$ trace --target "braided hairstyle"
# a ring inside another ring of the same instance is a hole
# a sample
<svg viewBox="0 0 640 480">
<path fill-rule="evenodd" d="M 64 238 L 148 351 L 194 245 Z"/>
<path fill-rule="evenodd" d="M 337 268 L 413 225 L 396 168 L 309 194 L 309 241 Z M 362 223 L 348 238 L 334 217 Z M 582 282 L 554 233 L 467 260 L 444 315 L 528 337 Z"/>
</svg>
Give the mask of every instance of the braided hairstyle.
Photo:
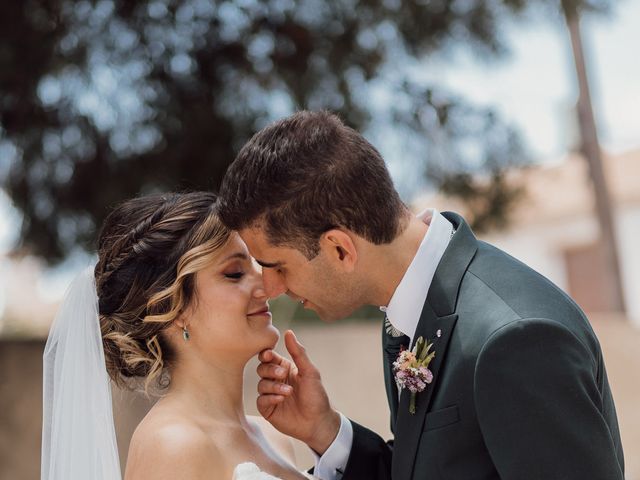
<svg viewBox="0 0 640 480">
<path fill-rule="evenodd" d="M 145 392 L 154 379 L 162 387 L 166 387 L 169 381 L 167 368 L 174 359 L 174 353 L 162 333 L 184 310 L 195 297 L 195 273 L 208 265 L 219 249 L 228 242 L 231 232 L 218 221 L 216 195 L 205 192 L 148 195 L 126 201 L 115 208 L 105 220 L 98 242 L 99 259 L 94 271 L 99 304 L 99 315 L 107 370 L 112 380 L 121 387 L 130 387 L 129 378 L 143 377 Z"/>
</svg>

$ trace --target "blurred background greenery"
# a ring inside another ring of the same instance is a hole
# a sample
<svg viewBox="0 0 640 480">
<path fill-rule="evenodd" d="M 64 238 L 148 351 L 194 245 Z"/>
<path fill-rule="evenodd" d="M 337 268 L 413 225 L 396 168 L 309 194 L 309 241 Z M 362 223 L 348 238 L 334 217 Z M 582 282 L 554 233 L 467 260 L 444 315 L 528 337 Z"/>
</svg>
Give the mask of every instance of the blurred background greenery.
<svg viewBox="0 0 640 480">
<path fill-rule="evenodd" d="M 425 58 L 463 45 L 481 57 L 498 56 L 508 51 L 499 27 L 505 17 L 527 15 L 539 23 L 551 16 L 561 20 L 561 9 L 557 0 L 407 1 L 195 1 L 31 1 L 3 3 L 0 24 L 0 112 L 4 159 L 3 186 L 22 218 L 18 243 L 23 248 L 53 263 L 63 260 L 77 247 L 91 249 L 95 231 L 112 203 L 149 191 L 183 189 L 216 189 L 235 152 L 250 135 L 271 120 L 301 108 L 334 110 L 355 128 L 367 133 L 399 136 L 413 145 L 405 166 L 437 186 L 453 181 L 451 177 L 461 173 L 491 172 L 497 176 L 504 167 L 525 162 L 526 156 L 514 128 L 492 110 L 466 101 L 463 93 L 421 79 L 413 72 Z M 493 197 L 483 222 L 502 221 L 512 196 L 507 193 Z M 604 10 L 609 4 L 577 1 L 575 7 Z M 448 146 L 446 159 L 440 158 L 444 142 Z"/>
</svg>

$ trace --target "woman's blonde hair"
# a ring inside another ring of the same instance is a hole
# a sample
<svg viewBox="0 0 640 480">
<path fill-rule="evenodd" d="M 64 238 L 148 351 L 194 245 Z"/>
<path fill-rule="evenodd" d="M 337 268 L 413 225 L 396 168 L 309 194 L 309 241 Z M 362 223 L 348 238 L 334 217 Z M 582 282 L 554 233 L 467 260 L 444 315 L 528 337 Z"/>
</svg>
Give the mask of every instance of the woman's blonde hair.
<svg viewBox="0 0 640 480">
<path fill-rule="evenodd" d="M 154 380 L 161 387 L 168 386 L 167 368 L 174 359 L 174 353 L 162 333 L 195 299 L 195 274 L 209 264 L 216 254 L 229 240 L 231 233 L 218 219 L 216 195 L 204 192 L 151 195 L 129 200 L 116 207 L 105 220 L 98 242 L 99 259 L 95 269 L 100 319 L 107 370 L 112 380 L 121 387 L 132 387 L 128 379 L 135 377 L 143 378 L 145 392 Z"/>
</svg>

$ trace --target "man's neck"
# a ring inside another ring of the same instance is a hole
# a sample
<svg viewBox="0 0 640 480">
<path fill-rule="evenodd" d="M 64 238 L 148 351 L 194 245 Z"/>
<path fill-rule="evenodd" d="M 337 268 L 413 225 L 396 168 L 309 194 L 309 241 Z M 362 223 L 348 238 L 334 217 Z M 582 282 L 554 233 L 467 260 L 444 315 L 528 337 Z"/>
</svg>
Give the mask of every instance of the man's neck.
<svg viewBox="0 0 640 480">
<path fill-rule="evenodd" d="M 370 254 L 367 259 L 369 261 L 368 276 L 371 287 L 371 297 L 368 303 L 373 305 L 384 306 L 388 305 L 396 289 L 414 258 L 429 228 L 423 221 L 412 215 L 406 228 L 392 243 L 384 245 L 374 245 Z"/>
</svg>

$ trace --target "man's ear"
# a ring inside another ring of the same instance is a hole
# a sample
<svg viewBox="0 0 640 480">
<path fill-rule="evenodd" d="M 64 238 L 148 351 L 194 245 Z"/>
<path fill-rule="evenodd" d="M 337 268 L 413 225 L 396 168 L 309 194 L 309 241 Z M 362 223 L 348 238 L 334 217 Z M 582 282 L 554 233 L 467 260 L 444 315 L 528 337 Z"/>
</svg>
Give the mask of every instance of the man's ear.
<svg viewBox="0 0 640 480">
<path fill-rule="evenodd" d="M 332 229 L 324 233 L 320 239 L 320 246 L 325 252 L 329 261 L 337 265 L 346 272 L 350 273 L 354 270 L 358 259 L 358 254 L 355 242 L 349 233 L 339 229 Z"/>
</svg>

